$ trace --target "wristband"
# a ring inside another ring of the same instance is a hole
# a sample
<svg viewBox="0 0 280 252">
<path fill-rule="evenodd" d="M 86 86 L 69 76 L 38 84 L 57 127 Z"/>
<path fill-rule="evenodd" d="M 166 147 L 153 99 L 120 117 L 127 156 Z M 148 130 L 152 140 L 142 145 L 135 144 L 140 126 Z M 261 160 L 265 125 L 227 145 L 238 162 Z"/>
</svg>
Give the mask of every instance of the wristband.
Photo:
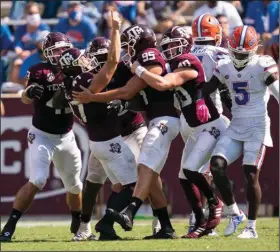
<svg viewBox="0 0 280 252">
<path fill-rule="evenodd" d="M 136 71 L 135 69 L 135 74 L 140 78 L 141 78 L 142 73 L 147 70 L 145 68 L 141 66 L 137 66 Z"/>
</svg>

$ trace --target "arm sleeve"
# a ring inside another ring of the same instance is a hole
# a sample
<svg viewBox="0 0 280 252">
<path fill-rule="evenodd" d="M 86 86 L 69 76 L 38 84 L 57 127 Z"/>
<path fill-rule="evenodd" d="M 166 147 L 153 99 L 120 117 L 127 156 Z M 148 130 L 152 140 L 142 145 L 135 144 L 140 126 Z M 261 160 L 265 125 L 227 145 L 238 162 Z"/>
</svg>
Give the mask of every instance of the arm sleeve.
<svg viewBox="0 0 280 252">
<path fill-rule="evenodd" d="M 212 78 L 214 69 L 216 63 L 215 62 L 210 55 L 207 54 L 203 57 L 202 62 L 203 67 L 204 65 L 204 70 L 206 81 L 208 81 Z"/>
</svg>

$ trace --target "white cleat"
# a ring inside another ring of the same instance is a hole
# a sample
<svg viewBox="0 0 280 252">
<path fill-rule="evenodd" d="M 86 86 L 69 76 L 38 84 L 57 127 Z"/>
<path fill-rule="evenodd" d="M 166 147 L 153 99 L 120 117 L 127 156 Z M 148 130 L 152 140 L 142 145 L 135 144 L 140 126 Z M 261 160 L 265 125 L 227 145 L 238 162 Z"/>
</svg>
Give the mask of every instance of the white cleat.
<svg viewBox="0 0 280 252">
<path fill-rule="evenodd" d="M 81 222 L 80 226 L 78 231 L 73 238 L 72 241 L 84 241 L 93 240 L 97 240 L 97 238 L 96 236 L 92 234 L 91 227 L 91 223 L 89 222 L 87 223 Z"/>
<path fill-rule="evenodd" d="M 237 236 L 237 238 L 248 239 L 257 239 L 258 237 L 258 233 L 257 235 L 256 229 L 250 227 L 246 227 L 242 232 L 241 234 Z"/>
<path fill-rule="evenodd" d="M 212 229 L 210 233 L 208 233 L 208 236 L 212 236 L 215 237 L 219 236 L 216 230 L 217 229 Z"/>
<path fill-rule="evenodd" d="M 159 232 L 161 228 L 161 225 L 157 217 L 153 217 L 152 226 L 152 230 L 153 234 L 155 234 Z"/>
<path fill-rule="evenodd" d="M 240 215 L 231 215 L 230 218 L 229 224 L 227 226 L 224 232 L 224 236 L 229 236 L 236 232 L 236 230 L 238 226 L 239 225 L 247 219 L 246 216 L 242 210 L 240 210 Z"/>
</svg>

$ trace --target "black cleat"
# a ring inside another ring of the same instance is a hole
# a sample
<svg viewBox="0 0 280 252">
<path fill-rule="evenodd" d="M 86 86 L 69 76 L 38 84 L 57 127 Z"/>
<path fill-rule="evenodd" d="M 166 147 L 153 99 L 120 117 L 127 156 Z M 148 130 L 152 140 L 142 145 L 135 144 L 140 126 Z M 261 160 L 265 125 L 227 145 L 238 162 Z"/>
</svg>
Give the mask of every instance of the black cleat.
<svg viewBox="0 0 280 252">
<path fill-rule="evenodd" d="M 148 236 L 144 237 L 143 239 L 147 240 L 150 239 L 177 239 L 178 237 L 175 232 L 175 230 L 173 230 L 170 232 L 166 231 L 161 229 L 160 231 L 155 234 Z"/>
<path fill-rule="evenodd" d="M 108 236 L 107 234 L 100 232 L 100 235 L 98 240 L 100 241 L 104 241 L 117 240 L 121 240 L 123 239 L 116 234 L 112 236 L 113 235 Z"/>
<path fill-rule="evenodd" d="M 111 220 L 120 224 L 122 228 L 126 231 L 131 231 L 133 227 L 133 222 L 127 215 L 123 213 L 119 213 L 113 209 L 110 209 L 110 208 L 106 210 L 106 213 Z"/>
<path fill-rule="evenodd" d="M 1 233 L 0 238 L 0 242 L 11 242 L 12 234 L 9 232 L 3 232 L 5 233 Z"/>
<path fill-rule="evenodd" d="M 81 219 L 79 218 L 72 218 L 72 220 L 70 228 L 71 233 L 72 233 L 76 234 L 78 231 L 81 223 Z"/>
<path fill-rule="evenodd" d="M 108 224 L 101 220 L 96 224 L 95 228 L 96 232 L 100 233 L 100 236 L 104 237 L 108 237 L 105 239 L 113 240 L 120 239 L 119 235 L 118 237 L 113 227 L 113 225 Z"/>
</svg>

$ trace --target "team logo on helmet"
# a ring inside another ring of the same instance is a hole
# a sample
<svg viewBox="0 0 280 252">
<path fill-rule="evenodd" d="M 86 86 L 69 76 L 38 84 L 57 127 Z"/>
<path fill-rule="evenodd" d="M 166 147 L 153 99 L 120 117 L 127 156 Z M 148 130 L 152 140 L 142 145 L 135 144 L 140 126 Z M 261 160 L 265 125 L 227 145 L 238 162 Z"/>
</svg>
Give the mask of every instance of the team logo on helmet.
<svg viewBox="0 0 280 252">
<path fill-rule="evenodd" d="M 54 74 L 51 72 L 50 71 L 47 75 L 47 80 L 48 82 L 52 82 L 55 78 Z"/>
<path fill-rule="evenodd" d="M 145 31 L 139 26 L 134 26 L 136 27 L 133 27 L 127 31 L 128 37 L 129 40 L 133 39 L 137 39 L 139 38 L 141 33 Z"/>
<path fill-rule="evenodd" d="M 61 57 L 60 62 L 62 66 L 67 66 L 71 65 L 71 64 L 74 60 L 73 56 L 68 52 L 69 53 L 67 53 Z"/>
</svg>

